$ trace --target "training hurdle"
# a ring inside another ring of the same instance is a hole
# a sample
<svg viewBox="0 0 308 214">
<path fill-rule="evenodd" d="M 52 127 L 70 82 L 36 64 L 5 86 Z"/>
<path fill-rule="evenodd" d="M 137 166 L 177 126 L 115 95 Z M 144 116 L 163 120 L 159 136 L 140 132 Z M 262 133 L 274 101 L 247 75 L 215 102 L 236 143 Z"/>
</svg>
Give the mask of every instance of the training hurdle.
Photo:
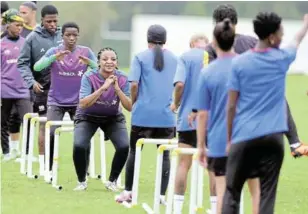
<svg viewBox="0 0 308 214">
<path fill-rule="evenodd" d="M 20 173 L 25 175 L 26 173 L 26 159 L 27 153 L 26 155 L 27 141 L 28 128 L 28 123 L 30 119 L 34 117 L 38 117 L 38 114 L 36 113 L 26 113 L 23 118 L 23 123 L 22 140 L 21 156 L 20 163 Z"/>
<path fill-rule="evenodd" d="M 71 121 L 66 121 L 60 120 L 62 121 L 48 121 L 45 125 L 45 168 L 44 178 L 45 182 L 50 183 L 52 178 L 51 177 L 49 171 L 50 173 L 50 133 L 51 126 L 73 126 L 75 122 Z"/>
<path fill-rule="evenodd" d="M 101 129 L 99 132 L 100 138 L 100 143 L 101 165 L 101 170 L 102 170 L 101 174 L 97 175 L 95 172 L 95 144 L 94 135 L 91 140 L 91 144 L 89 168 L 89 176 L 92 178 L 97 179 L 101 179 L 104 184 L 106 181 L 106 157 L 105 142 L 104 133 Z M 60 190 L 64 187 L 63 186 L 57 184 L 58 180 L 59 152 L 59 147 L 60 137 L 61 133 L 66 132 L 72 132 L 74 131 L 74 127 L 58 127 L 55 131 L 54 153 L 53 161 L 54 159 L 52 170 L 52 180 L 51 178 L 52 187 L 56 188 L 56 189 Z M 121 182 L 121 176 L 117 181 L 117 186 L 122 189 Z"/>
<path fill-rule="evenodd" d="M 166 214 L 172 214 L 173 208 L 173 200 L 175 185 L 175 180 L 177 165 L 178 156 L 181 154 L 192 155 L 192 167 L 191 178 L 190 197 L 189 210 L 189 214 L 194 214 L 201 211 L 202 210 L 203 194 L 197 192 L 203 191 L 203 168 L 201 171 L 201 167 L 198 162 L 198 149 L 192 148 L 176 148 L 178 149 L 174 149 L 171 155 L 171 166 L 170 171 L 169 186 L 167 195 L 167 199 Z M 202 186 L 198 187 L 198 184 Z M 200 180 L 201 178 L 201 181 L 197 181 Z"/>
<path fill-rule="evenodd" d="M 27 164 L 27 177 L 33 179 L 31 178 L 37 179 L 38 177 L 38 175 L 33 175 L 33 162 L 32 158 L 33 158 L 35 136 L 36 124 L 38 124 L 41 122 L 46 122 L 47 120 L 47 118 L 46 117 L 42 117 L 36 116 L 38 117 L 33 117 L 30 122 L 30 126 L 29 143 L 29 150 Z M 27 142 L 22 142 L 25 143 Z"/>
<path fill-rule="evenodd" d="M 171 150 L 178 148 L 178 145 L 176 144 L 172 144 L 170 145 L 160 145 L 158 149 L 157 150 L 156 172 L 155 183 L 154 197 L 153 208 L 151 208 L 148 204 L 144 203 L 142 205 L 143 209 L 149 214 L 156 214 L 160 213 L 160 193 L 162 178 L 162 171 L 163 155 L 164 151 Z"/>
<path fill-rule="evenodd" d="M 139 180 L 140 176 L 141 156 L 141 150 L 143 145 L 148 144 L 162 145 L 171 144 L 175 145 L 179 142 L 178 141 L 177 139 L 148 139 L 142 138 L 137 141 L 136 146 L 135 162 L 134 169 L 134 174 L 132 192 L 132 202 L 130 205 L 126 203 L 123 203 L 123 205 L 129 208 L 137 205 L 138 199 Z"/>
</svg>

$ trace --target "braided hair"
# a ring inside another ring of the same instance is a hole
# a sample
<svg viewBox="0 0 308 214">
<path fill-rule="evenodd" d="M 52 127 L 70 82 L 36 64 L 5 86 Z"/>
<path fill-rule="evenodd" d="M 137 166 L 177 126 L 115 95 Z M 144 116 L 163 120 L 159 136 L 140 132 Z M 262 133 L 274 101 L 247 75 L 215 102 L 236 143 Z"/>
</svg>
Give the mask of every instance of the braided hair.
<svg viewBox="0 0 308 214">
<path fill-rule="evenodd" d="M 100 69 L 100 64 L 101 54 L 105 51 L 111 51 L 115 53 L 116 57 L 117 60 L 118 58 L 118 54 L 117 53 L 113 48 L 109 47 L 105 47 L 101 49 L 100 48 L 100 52 L 99 50 L 97 57 L 98 61 L 98 66 Z M 115 68 L 118 70 L 118 67 Z"/>
</svg>

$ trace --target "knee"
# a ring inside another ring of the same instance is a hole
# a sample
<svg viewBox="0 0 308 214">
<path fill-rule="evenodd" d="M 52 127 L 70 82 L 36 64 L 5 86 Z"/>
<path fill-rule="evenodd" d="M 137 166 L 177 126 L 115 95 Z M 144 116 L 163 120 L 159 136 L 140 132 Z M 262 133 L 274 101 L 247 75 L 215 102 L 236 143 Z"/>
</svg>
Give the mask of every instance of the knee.
<svg viewBox="0 0 308 214">
<path fill-rule="evenodd" d="M 182 156 L 181 156 L 179 161 L 178 168 L 182 169 L 180 170 L 183 171 L 189 171 L 189 170 L 191 166 L 191 157 L 192 159 L 191 155 L 184 155 Z"/>
<path fill-rule="evenodd" d="M 90 142 L 90 138 L 89 141 L 88 139 L 89 143 L 86 143 L 86 139 L 85 139 L 82 137 L 77 135 L 79 134 L 75 133 L 74 132 L 75 137 L 74 138 L 74 149 L 83 150 L 87 150 L 89 147 Z"/>
<path fill-rule="evenodd" d="M 118 152 L 126 155 L 127 157 L 129 150 L 129 145 L 127 144 L 121 144 L 121 146 L 119 146 L 116 148 L 116 152 Z"/>
</svg>

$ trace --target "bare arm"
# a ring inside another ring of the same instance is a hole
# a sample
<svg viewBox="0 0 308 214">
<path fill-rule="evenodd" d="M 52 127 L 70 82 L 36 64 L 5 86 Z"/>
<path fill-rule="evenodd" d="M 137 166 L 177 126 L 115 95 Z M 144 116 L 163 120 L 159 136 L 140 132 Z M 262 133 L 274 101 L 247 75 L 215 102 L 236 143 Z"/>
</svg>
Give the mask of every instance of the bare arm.
<svg viewBox="0 0 308 214">
<path fill-rule="evenodd" d="M 236 106 L 239 94 L 239 92 L 237 91 L 230 90 L 228 94 L 227 112 L 227 136 L 228 144 L 230 144 L 232 135 L 233 123 L 234 118 L 235 116 L 236 110 Z"/>
<path fill-rule="evenodd" d="M 308 15 L 307 13 L 304 17 L 304 23 L 302 27 L 296 35 L 294 39 L 294 42 L 297 49 L 299 45 L 300 45 L 308 30 Z"/>
<path fill-rule="evenodd" d="M 174 93 L 174 103 L 177 108 L 180 104 L 182 97 L 184 89 L 184 83 L 182 82 L 177 82 L 175 86 Z"/>
<path fill-rule="evenodd" d="M 88 96 L 81 99 L 80 99 L 79 103 L 80 107 L 84 109 L 89 107 L 92 106 L 103 93 L 104 92 L 109 88 L 104 85 L 102 86 L 97 90 Z"/>
<path fill-rule="evenodd" d="M 207 138 L 207 131 L 208 115 L 208 111 L 203 110 L 199 110 L 198 112 L 197 119 L 197 135 L 198 149 L 205 149 L 206 142 Z"/>
<path fill-rule="evenodd" d="M 131 85 L 131 99 L 132 105 L 136 102 L 138 93 L 138 87 L 139 89 L 138 82 L 132 82 Z"/>
<path fill-rule="evenodd" d="M 132 109 L 132 102 L 130 98 L 125 95 L 121 89 L 115 89 L 115 91 L 121 102 L 121 103 L 126 110 L 130 112 Z"/>
</svg>

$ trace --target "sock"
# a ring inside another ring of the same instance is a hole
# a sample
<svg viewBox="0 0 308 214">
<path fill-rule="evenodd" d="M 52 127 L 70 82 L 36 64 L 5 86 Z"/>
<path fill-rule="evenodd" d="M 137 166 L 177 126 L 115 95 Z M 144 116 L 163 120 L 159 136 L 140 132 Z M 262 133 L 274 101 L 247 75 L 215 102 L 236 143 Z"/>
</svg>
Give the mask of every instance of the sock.
<svg viewBox="0 0 308 214">
<path fill-rule="evenodd" d="M 176 195 L 175 193 L 174 198 L 174 209 L 173 207 L 174 211 L 174 214 L 181 214 L 182 212 L 183 205 L 184 201 L 184 195 Z"/>
<path fill-rule="evenodd" d="M 211 214 L 216 214 L 217 212 L 217 196 L 212 196 L 210 197 L 211 209 Z"/>
<path fill-rule="evenodd" d="M 19 141 L 10 141 L 10 149 L 13 150 L 17 150 L 18 152 L 19 148 Z"/>
<path fill-rule="evenodd" d="M 39 155 L 39 162 L 40 174 L 41 176 L 44 175 L 44 155 Z"/>
</svg>

